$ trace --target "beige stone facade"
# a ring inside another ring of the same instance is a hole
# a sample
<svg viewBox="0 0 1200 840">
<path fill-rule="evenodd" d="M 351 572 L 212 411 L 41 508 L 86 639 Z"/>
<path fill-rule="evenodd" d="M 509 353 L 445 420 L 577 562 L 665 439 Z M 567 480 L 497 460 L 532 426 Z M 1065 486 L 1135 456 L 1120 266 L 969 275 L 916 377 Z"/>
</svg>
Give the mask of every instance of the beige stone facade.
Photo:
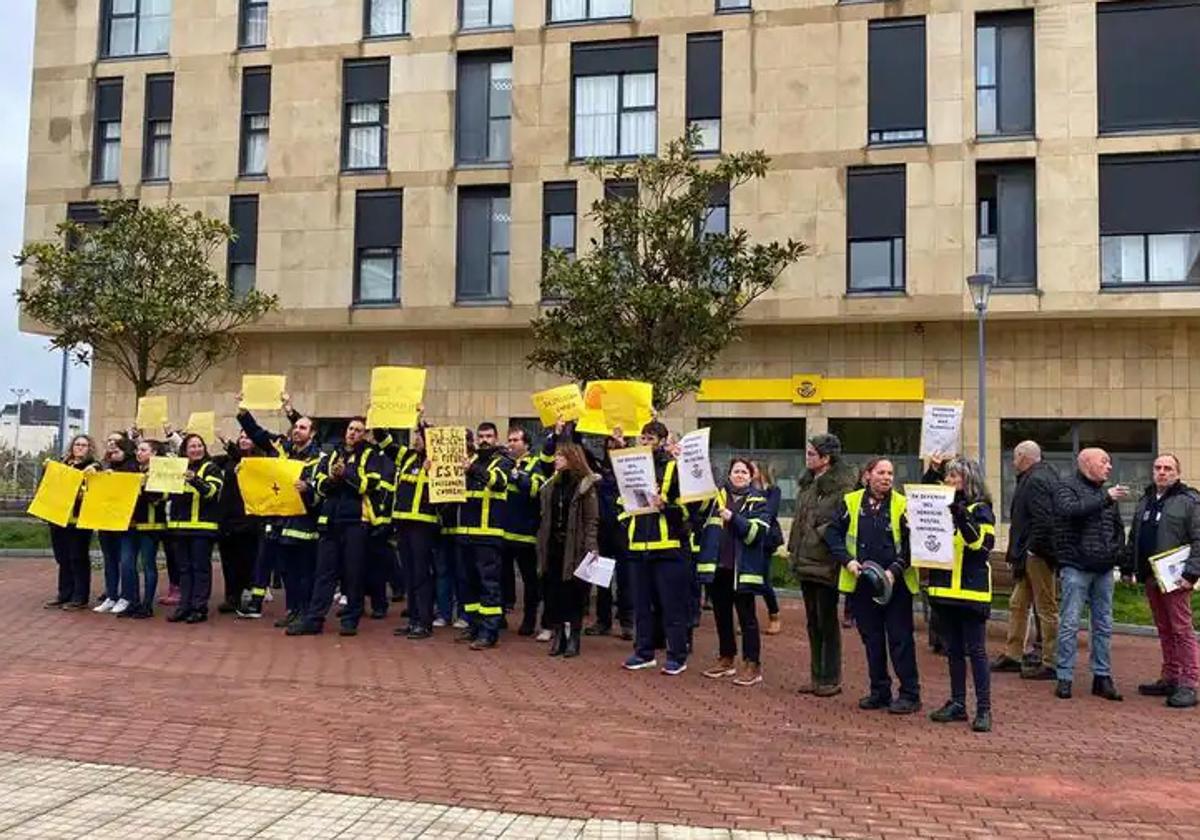
<svg viewBox="0 0 1200 840">
<path fill-rule="evenodd" d="M 538 308 L 544 181 L 578 180 L 579 243 L 596 233 L 582 212 L 602 191 L 570 158 L 571 42 L 649 36 L 658 38 L 658 135 L 660 145 L 685 128 L 685 47 L 689 32 L 723 32 L 723 149 L 764 148 L 775 160 L 769 177 L 732 194 L 731 222 L 762 238 L 799 237 L 812 248 L 750 312 L 747 339 L 727 353 L 714 377 L 772 377 L 807 371 L 831 376 L 924 376 L 928 395 L 968 400 L 967 447 L 975 447 L 975 321 L 963 278 L 975 269 L 975 163 L 1010 158 L 1037 161 L 1037 291 L 993 295 L 990 318 L 988 466 L 999 473 L 1001 421 L 1009 418 L 1157 419 L 1157 444 L 1179 452 L 1187 469 L 1200 454 L 1200 374 L 1191 370 L 1200 342 L 1200 291 L 1101 292 L 1098 225 L 1098 155 L 1119 152 L 1200 149 L 1200 134 L 1170 133 L 1097 137 L 1096 3 L 1085 0 L 903 0 L 840 4 L 830 0 L 754 0 L 752 13 L 714 14 L 714 0 L 633 0 L 633 20 L 572 26 L 545 26 L 545 0 L 518 0 L 511 30 L 460 33 L 455 0 L 412 0 L 411 37 L 363 41 L 363 0 L 271 0 L 267 50 L 236 51 L 238 0 L 175 0 L 169 57 L 98 61 L 100 0 L 39 0 L 34 71 L 26 238 L 48 237 L 70 202 L 126 195 L 148 203 L 174 200 L 224 218 L 231 193 L 260 195 L 257 286 L 280 295 L 283 309 L 248 336 L 243 357 L 171 399 L 174 416 L 212 407 L 229 416 L 239 370 L 286 373 L 298 404 L 323 416 L 343 416 L 361 409 L 371 366 L 385 362 L 427 365 L 431 416 L 459 422 L 530 415 L 527 393 L 555 380 L 525 370 L 526 324 Z M 878 163 L 904 163 L 907 177 L 906 294 L 846 296 L 846 167 Z M 975 138 L 975 14 L 1035 7 L 1036 139 L 984 143 Z M 906 15 L 926 18 L 927 144 L 891 148 L 867 148 L 867 22 Z M 512 164 L 489 168 L 456 168 L 453 154 L 456 51 L 511 48 L 513 59 Z M 510 289 L 507 305 L 455 306 L 455 225 L 459 185 L 509 184 L 512 198 Z M 352 305 L 355 191 L 383 187 L 404 189 L 401 303 L 389 308 Z M 340 175 L 342 59 L 390 56 L 391 108 L 387 174 Z M 920 405 L 723 403 L 699 406 L 690 399 L 670 412 L 673 423 L 687 429 L 700 417 L 805 417 L 810 431 L 821 431 L 830 417 L 916 416 Z M 241 69 L 267 63 L 273 70 L 268 180 L 237 179 Z M 141 184 L 143 79 L 167 70 L 176 74 L 171 183 Z M 94 79 L 124 77 L 124 134 L 120 187 L 91 187 Z M 129 422 L 129 391 L 110 370 L 95 373 L 91 415 L 98 430 Z"/>
</svg>

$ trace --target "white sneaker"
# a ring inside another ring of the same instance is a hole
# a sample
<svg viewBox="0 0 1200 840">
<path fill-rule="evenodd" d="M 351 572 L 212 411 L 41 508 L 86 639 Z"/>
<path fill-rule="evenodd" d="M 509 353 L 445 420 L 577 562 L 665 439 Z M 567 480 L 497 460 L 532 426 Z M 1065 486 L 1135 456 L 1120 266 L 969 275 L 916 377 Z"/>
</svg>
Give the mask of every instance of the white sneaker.
<svg viewBox="0 0 1200 840">
<path fill-rule="evenodd" d="M 447 626 L 446 620 L 438 616 L 432 623 L 433 628 L 443 628 Z"/>
<path fill-rule="evenodd" d="M 98 613 L 109 613 L 116 606 L 117 602 L 111 599 L 106 598 L 103 602 L 94 608 L 93 607 L 93 612 Z"/>
<path fill-rule="evenodd" d="M 536 635 L 536 642 L 549 642 L 553 637 L 553 632 L 548 629 L 543 629 Z"/>
<path fill-rule="evenodd" d="M 130 607 L 130 603 L 128 600 L 121 598 L 115 604 L 110 611 L 113 614 L 119 615 L 127 611 Z"/>
<path fill-rule="evenodd" d="M 459 618 L 453 622 L 452 626 L 456 629 L 465 629 L 469 626 L 467 622 L 463 619 Z"/>
</svg>

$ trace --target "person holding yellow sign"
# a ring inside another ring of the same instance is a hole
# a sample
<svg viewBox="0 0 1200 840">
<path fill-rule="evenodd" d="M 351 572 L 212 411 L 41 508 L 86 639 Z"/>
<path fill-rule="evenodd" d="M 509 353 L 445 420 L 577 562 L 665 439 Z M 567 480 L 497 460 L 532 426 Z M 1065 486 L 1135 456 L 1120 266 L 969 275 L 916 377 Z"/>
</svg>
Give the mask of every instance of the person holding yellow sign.
<svg viewBox="0 0 1200 840">
<path fill-rule="evenodd" d="M 207 621 L 212 579 L 212 552 L 219 530 L 220 500 L 223 484 L 221 471 L 209 456 L 205 440 L 197 434 L 189 433 L 184 436 L 180 450 L 188 461 L 183 492 L 170 495 L 167 505 L 168 532 L 176 543 L 180 568 L 180 603 L 167 621 L 194 624 Z"/>
<path fill-rule="evenodd" d="M 125 613 L 132 604 L 128 593 L 121 590 L 121 567 L 130 562 L 134 546 L 132 534 L 129 530 L 98 530 L 98 537 L 103 558 L 105 589 L 105 599 L 92 610 L 97 613 L 111 613 L 118 615 Z M 107 472 L 132 472 L 137 470 L 134 454 L 134 444 L 124 432 L 109 434 L 106 440 L 106 446 L 101 469 Z"/>
<path fill-rule="evenodd" d="M 50 524 L 51 545 L 58 570 L 56 595 L 44 604 L 46 609 L 60 608 L 67 611 L 80 610 L 86 607 L 90 598 L 90 586 L 91 570 L 89 553 L 92 531 L 76 528 L 82 496 L 82 485 L 64 501 L 70 513 L 63 512 L 67 522 L 62 525 Z M 72 439 L 67 455 L 60 461 L 63 466 L 86 473 L 97 469 L 94 443 L 88 435 L 77 435 Z M 43 485 L 48 481 L 51 470 L 43 478 Z M 38 487 L 40 496 L 43 487 Z"/>
<path fill-rule="evenodd" d="M 131 607 L 123 613 L 122 617 L 145 619 L 153 617 L 153 607 L 158 581 L 157 558 L 158 549 L 166 532 L 166 498 L 160 493 L 148 491 L 143 488 L 134 507 L 131 536 L 134 550 L 128 554 L 121 570 L 123 590 L 131 601 Z M 143 439 L 138 442 L 135 457 L 138 470 L 145 476 L 148 472 L 151 458 L 162 454 L 162 447 L 154 441 Z M 139 563 L 142 570 L 144 586 L 139 596 L 138 567 Z"/>
</svg>

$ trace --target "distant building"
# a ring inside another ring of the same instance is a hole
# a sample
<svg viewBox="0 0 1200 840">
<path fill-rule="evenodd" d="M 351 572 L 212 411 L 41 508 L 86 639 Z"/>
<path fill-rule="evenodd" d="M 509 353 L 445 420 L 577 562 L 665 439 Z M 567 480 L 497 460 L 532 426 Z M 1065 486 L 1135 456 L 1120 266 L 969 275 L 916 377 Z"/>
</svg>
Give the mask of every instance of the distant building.
<svg viewBox="0 0 1200 840">
<path fill-rule="evenodd" d="M 20 451 L 25 454 L 35 454 L 57 445 L 60 413 L 60 406 L 48 404 L 45 400 L 37 399 L 19 404 L 19 421 L 18 416 L 18 403 L 6 403 L 0 411 L 0 446 L 13 447 L 19 444 Z M 67 426 L 69 435 L 83 431 L 84 421 L 84 410 L 68 408 Z"/>
</svg>

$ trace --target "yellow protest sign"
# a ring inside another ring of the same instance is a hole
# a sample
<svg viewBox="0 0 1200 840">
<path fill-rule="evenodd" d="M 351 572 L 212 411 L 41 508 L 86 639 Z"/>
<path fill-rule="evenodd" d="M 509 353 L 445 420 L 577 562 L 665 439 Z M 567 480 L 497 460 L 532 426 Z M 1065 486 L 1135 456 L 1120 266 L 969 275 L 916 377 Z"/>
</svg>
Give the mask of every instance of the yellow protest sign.
<svg viewBox="0 0 1200 840">
<path fill-rule="evenodd" d="M 242 460 L 237 471 L 237 479 L 247 514 L 254 516 L 295 516 L 305 514 L 305 505 L 294 485 L 299 479 L 304 468 L 304 461 L 269 457 L 253 457 Z"/>
<path fill-rule="evenodd" d="M 425 435 L 427 453 L 430 461 L 429 476 L 429 498 L 432 503 L 461 502 L 466 500 L 466 480 L 463 462 L 466 457 L 466 429 L 461 427 L 434 427 L 426 430 Z"/>
<path fill-rule="evenodd" d="M 559 417 L 566 422 L 578 420 L 582 417 L 585 409 L 582 393 L 576 384 L 567 384 L 532 394 L 531 398 L 543 425 L 547 427 L 553 427 Z"/>
<path fill-rule="evenodd" d="M 209 411 L 205 412 L 191 412 L 184 432 L 198 434 L 203 438 L 206 444 L 211 445 L 215 440 L 215 412 Z"/>
<path fill-rule="evenodd" d="M 77 525 L 80 529 L 103 531 L 124 531 L 128 530 L 143 482 L 142 473 L 95 472 L 86 477 L 84 494 Z"/>
<path fill-rule="evenodd" d="M 150 459 L 147 479 L 145 487 L 146 491 L 168 494 L 175 494 L 184 493 L 186 486 L 185 477 L 188 467 L 188 462 L 186 458 L 171 456 L 155 456 Z"/>
<path fill-rule="evenodd" d="M 390 429 L 412 428 L 416 426 L 418 407 L 423 402 L 426 377 L 426 369 L 394 366 L 375 367 L 372 371 L 367 423 L 368 428 L 375 429 L 383 428 Z"/>
<path fill-rule="evenodd" d="M 84 472 L 55 461 L 49 461 L 27 513 L 51 524 L 64 527 L 69 523 L 84 477 Z"/>
<path fill-rule="evenodd" d="M 139 428 L 157 434 L 168 421 L 168 403 L 165 395 L 155 397 L 143 397 L 138 400 L 137 414 L 135 425 Z"/>
<path fill-rule="evenodd" d="M 609 435 L 615 427 L 620 427 L 625 435 L 637 435 L 642 427 L 653 419 L 653 385 L 643 382 L 619 380 L 602 380 L 587 383 L 584 389 L 585 410 L 577 427 L 579 431 L 592 434 Z"/>
<path fill-rule="evenodd" d="M 286 391 L 286 377 L 281 375 L 261 375 L 245 374 L 242 380 L 242 396 L 241 407 L 250 410 L 275 410 L 281 407 L 282 394 Z"/>
</svg>

